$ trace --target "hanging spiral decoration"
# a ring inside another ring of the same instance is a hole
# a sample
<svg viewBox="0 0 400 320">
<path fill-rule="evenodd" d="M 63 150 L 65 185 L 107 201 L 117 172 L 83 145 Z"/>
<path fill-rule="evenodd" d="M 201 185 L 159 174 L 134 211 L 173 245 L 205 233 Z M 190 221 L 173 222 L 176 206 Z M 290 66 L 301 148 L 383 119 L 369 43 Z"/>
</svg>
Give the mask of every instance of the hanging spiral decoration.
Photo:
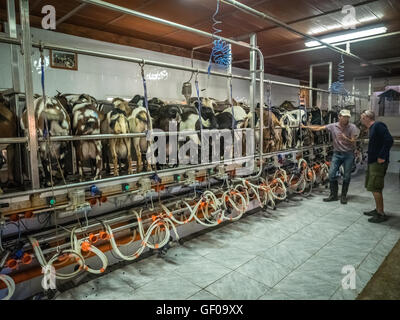
<svg viewBox="0 0 400 320">
<path fill-rule="evenodd" d="M 331 84 L 330 90 L 332 93 L 339 94 L 348 95 L 348 91 L 345 89 L 344 84 L 344 77 L 345 71 L 343 55 L 341 55 L 341 61 L 338 65 L 338 81 L 335 82 Z"/>
<path fill-rule="evenodd" d="M 213 62 L 218 65 L 226 68 L 230 65 L 231 61 L 231 50 L 229 45 L 226 41 L 219 39 L 213 40 L 213 46 L 209 61 L 208 74 L 211 70 L 211 63 Z M 223 22 L 216 20 L 216 16 L 219 11 L 219 0 L 217 2 L 217 7 L 215 12 L 212 18 L 214 23 L 212 27 L 213 29 L 213 36 L 215 36 L 223 30 L 217 28 L 217 25 Z"/>
</svg>

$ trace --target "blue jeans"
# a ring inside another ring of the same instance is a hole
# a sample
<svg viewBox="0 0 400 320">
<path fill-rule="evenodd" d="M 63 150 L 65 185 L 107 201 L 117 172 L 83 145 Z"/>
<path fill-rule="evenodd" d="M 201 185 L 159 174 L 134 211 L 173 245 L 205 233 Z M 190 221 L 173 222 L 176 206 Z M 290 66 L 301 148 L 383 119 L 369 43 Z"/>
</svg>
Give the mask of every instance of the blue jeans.
<svg viewBox="0 0 400 320">
<path fill-rule="evenodd" d="M 354 158 L 354 154 L 351 150 L 351 152 L 340 152 L 334 151 L 331 163 L 331 165 L 329 173 L 329 181 L 332 182 L 336 180 L 337 178 L 337 173 L 341 165 L 343 164 L 344 171 L 343 182 L 346 183 L 350 183 L 351 177 L 351 172 L 353 164 Z"/>
</svg>

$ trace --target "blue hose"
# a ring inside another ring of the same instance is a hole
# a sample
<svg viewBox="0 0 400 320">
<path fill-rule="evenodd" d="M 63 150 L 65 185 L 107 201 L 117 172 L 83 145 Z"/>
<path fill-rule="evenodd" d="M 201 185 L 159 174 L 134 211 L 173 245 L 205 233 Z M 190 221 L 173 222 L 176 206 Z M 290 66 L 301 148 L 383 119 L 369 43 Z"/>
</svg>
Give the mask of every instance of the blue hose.
<svg viewBox="0 0 400 320">
<path fill-rule="evenodd" d="M 211 68 L 211 63 L 213 62 L 218 65 L 227 68 L 231 63 L 231 50 L 229 44 L 224 41 L 220 39 L 213 40 L 213 46 L 212 51 L 210 55 L 208 70 L 208 74 L 210 74 Z M 214 23 L 213 24 L 213 36 L 215 36 L 223 30 L 217 28 L 217 24 L 221 24 L 221 21 L 216 20 L 215 18 L 219 11 L 219 0 L 217 2 L 217 7 L 215 12 L 212 18 Z"/>
<path fill-rule="evenodd" d="M 335 82 L 331 84 L 330 91 L 333 93 L 337 94 L 341 94 L 348 95 L 348 91 L 345 89 L 344 84 L 344 72 L 345 74 L 344 66 L 344 62 L 343 55 L 341 55 L 341 61 L 338 66 L 338 81 Z"/>
</svg>

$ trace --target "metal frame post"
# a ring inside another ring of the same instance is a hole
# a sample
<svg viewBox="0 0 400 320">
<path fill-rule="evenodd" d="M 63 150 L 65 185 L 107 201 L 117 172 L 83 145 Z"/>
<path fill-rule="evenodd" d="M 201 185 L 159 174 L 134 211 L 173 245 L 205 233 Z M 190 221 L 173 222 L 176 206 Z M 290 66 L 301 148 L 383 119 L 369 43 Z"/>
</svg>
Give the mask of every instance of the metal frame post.
<svg viewBox="0 0 400 320">
<path fill-rule="evenodd" d="M 29 149 L 30 171 L 33 190 L 40 188 L 38 161 L 38 144 L 36 126 L 33 93 L 33 88 L 32 67 L 31 56 L 32 48 L 29 17 L 29 4 L 28 0 L 20 0 L 20 17 L 22 33 L 22 48 L 24 71 L 25 80 L 24 78 L 26 104 L 28 120 L 28 128 L 29 134 L 28 145 Z"/>
<path fill-rule="evenodd" d="M 228 77 L 230 78 L 227 78 L 227 94 L 228 100 L 230 104 L 234 104 L 233 103 L 231 96 L 231 93 L 232 77 Z M 232 65 L 233 57 L 231 54 L 231 59 L 230 63 L 228 67 L 227 73 L 231 76 L 232 74 Z M 232 45 L 230 44 L 228 44 L 229 48 L 229 50 L 231 53 L 232 55 Z"/>
<path fill-rule="evenodd" d="M 19 119 L 20 116 L 19 107 L 19 94 L 21 91 L 21 81 L 19 71 L 20 60 L 19 57 L 19 49 L 17 45 L 10 44 L 10 47 L 12 86 L 14 93 L 10 100 L 11 109 Z M 15 0 L 7 0 L 7 10 L 8 24 L 6 34 L 11 38 L 18 39 L 17 26 L 15 4 Z M 15 152 L 14 156 L 15 162 L 14 170 L 13 174 L 14 178 L 18 183 L 22 184 L 24 180 L 23 176 L 22 163 L 22 156 L 21 147 L 19 144 L 15 146 Z M 19 120 L 17 123 L 18 133 L 20 132 Z"/>
<path fill-rule="evenodd" d="M 332 94 L 329 89 L 330 88 L 332 84 L 332 80 L 333 64 L 332 62 L 327 62 L 323 63 L 315 64 L 310 65 L 309 78 L 309 86 L 312 87 L 313 85 L 313 68 L 316 67 L 321 66 L 328 65 L 329 69 L 328 74 L 328 94 L 329 92 L 328 101 L 328 110 L 330 111 L 332 108 Z M 311 89 L 309 92 L 309 100 L 310 106 L 308 107 L 312 108 L 313 106 L 313 93 Z"/>
<path fill-rule="evenodd" d="M 355 95 L 356 88 L 356 82 L 357 80 L 368 79 L 368 100 L 369 104 L 368 107 L 371 111 L 372 109 L 372 98 L 371 100 L 372 92 L 372 76 L 366 76 L 362 77 L 353 77 L 352 84 L 352 94 Z M 355 103 L 355 99 L 356 97 L 354 95 L 353 100 L 354 98 L 354 105 Z M 361 108 L 361 100 L 360 102 L 360 110 Z"/>
<path fill-rule="evenodd" d="M 256 52 L 254 49 L 257 45 L 257 36 L 254 32 L 250 37 L 250 43 L 251 47 L 250 54 L 250 75 L 251 81 L 250 79 L 249 98 L 249 102 L 250 110 L 252 115 L 251 122 L 251 128 L 254 129 L 255 127 L 255 116 L 254 118 L 255 110 L 255 105 L 256 83 L 256 71 L 257 65 Z M 260 101 L 260 108 L 264 107 L 263 106 L 263 101 Z"/>
</svg>

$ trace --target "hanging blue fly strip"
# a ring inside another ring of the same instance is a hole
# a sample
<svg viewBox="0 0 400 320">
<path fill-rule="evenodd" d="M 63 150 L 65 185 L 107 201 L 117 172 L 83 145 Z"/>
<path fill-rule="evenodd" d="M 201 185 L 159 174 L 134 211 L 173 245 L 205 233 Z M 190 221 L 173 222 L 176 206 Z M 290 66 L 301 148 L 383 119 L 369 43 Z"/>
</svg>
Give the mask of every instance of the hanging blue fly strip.
<svg viewBox="0 0 400 320">
<path fill-rule="evenodd" d="M 208 74 L 210 74 L 211 68 L 211 63 L 213 62 L 217 65 L 224 67 L 226 69 L 231 63 L 231 50 L 229 45 L 226 41 L 219 39 L 213 40 L 213 46 L 209 61 Z M 212 28 L 214 29 L 213 35 L 215 36 L 223 30 L 216 28 L 217 25 L 223 23 L 215 18 L 219 11 L 219 0 L 217 2 L 217 7 L 215 12 L 212 18 L 214 23 Z"/>
</svg>

